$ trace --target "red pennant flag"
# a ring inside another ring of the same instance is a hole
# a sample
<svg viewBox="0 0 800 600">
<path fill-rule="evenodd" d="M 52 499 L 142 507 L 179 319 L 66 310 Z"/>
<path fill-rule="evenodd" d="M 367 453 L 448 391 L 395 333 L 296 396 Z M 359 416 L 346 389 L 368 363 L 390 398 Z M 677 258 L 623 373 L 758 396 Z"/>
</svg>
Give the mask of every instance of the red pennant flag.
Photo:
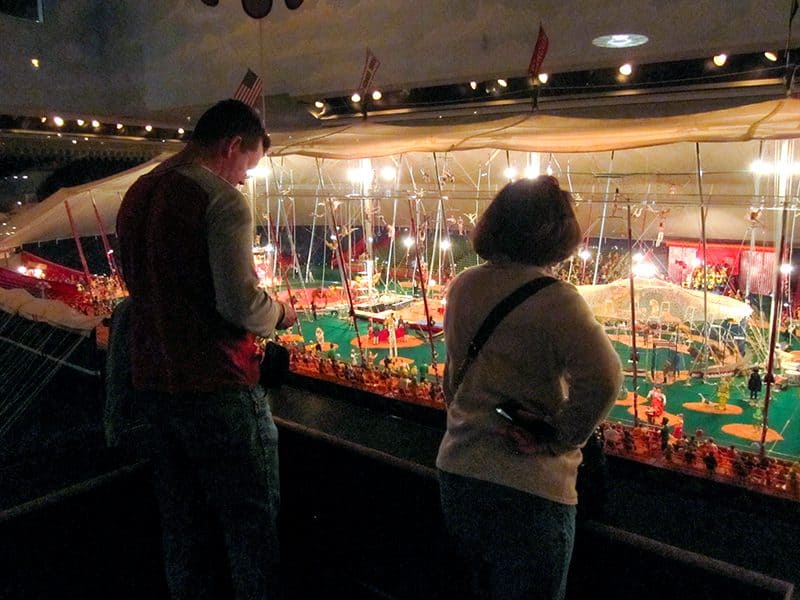
<svg viewBox="0 0 800 600">
<path fill-rule="evenodd" d="M 234 94 L 233 98 L 241 101 L 254 108 L 262 96 L 263 88 L 263 84 L 261 78 L 255 73 L 249 69 Z"/>
<path fill-rule="evenodd" d="M 380 61 L 368 47 L 366 53 L 365 65 L 363 70 L 359 89 L 362 93 L 366 91 L 372 83 L 375 73 L 380 65 Z"/>
<path fill-rule="evenodd" d="M 528 69 L 528 71 L 532 77 L 537 77 L 544 59 L 547 53 L 549 45 L 549 40 L 541 24 L 540 25 L 539 32 Z"/>
</svg>

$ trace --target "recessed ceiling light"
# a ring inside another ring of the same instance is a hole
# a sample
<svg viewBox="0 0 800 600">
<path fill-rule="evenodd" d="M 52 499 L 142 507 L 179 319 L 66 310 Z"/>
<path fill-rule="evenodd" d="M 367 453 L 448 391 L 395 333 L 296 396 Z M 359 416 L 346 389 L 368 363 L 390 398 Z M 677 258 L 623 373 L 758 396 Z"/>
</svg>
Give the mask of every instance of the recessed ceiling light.
<svg viewBox="0 0 800 600">
<path fill-rule="evenodd" d="M 595 46 L 607 48 L 626 48 L 638 46 L 645 44 L 649 41 L 647 36 L 639 34 L 615 34 L 597 37 L 592 42 Z"/>
</svg>

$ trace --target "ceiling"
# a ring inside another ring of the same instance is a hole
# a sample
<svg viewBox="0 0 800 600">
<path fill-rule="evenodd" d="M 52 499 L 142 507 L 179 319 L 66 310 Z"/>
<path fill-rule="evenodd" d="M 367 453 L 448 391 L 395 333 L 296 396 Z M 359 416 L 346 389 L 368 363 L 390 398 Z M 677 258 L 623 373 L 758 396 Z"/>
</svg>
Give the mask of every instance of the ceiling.
<svg viewBox="0 0 800 600">
<path fill-rule="evenodd" d="M 367 47 L 382 61 L 373 83 L 385 91 L 444 84 L 525 76 L 540 22 L 550 39 L 542 70 L 551 73 L 613 68 L 625 61 L 637 65 L 682 59 L 707 58 L 721 52 L 732 55 L 793 47 L 787 39 L 791 0 L 623 0 L 587 2 L 576 0 L 429 0 L 425 2 L 388 2 L 380 0 L 305 0 L 299 9 L 291 11 L 278 0 L 267 18 L 256 21 L 245 14 L 239 0 L 221 0 L 213 8 L 200 0 L 114 0 L 71 0 L 67 2 L 43 0 L 44 22 L 37 23 L 0 15 L 0 75 L 0 114 L 54 114 L 149 121 L 176 127 L 190 123 L 212 102 L 231 95 L 249 67 L 263 77 L 271 129 L 306 129 L 321 126 L 307 109 L 314 98 L 348 95 L 359 83 Z M 594 37 L 616 33 L 641 33 L 650 39 L 646 45 L 628 49 L 604 49 L 591 45 Z M 30 58 L 40 59 L 39 69 L 33 68 Z"/>
</svg>

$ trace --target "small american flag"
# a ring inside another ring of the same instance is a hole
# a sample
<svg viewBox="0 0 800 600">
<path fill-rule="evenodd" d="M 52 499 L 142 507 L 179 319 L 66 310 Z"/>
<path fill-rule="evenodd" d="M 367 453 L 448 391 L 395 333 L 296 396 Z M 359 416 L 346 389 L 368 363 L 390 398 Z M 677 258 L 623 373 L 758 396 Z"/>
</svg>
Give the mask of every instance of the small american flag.
<svg viewBox="0 0 800 600">
<path fill-rule="evenodd" d="M 246 74 L 233 96 L 233 98 L 241 101 L 254 108 L 257 102 L 261 98 L 263 90 L 263 84 L 261 78 L 255 73 L 252 70 L 248 69 Z"/>
<path fill-rule="evenodd" d="M 533 77 L 537 77 L 539 75 L 540 69 L 548 50 L 549 44 L 549 39 L 541 24 L 540 24 L 538 36 L 530 61 L 528 69 L 529 74 Z"/>
<path fill-rule="evenodd" d="M 366 53 L 366 57 L 359 88 L 362 93 L 366 91 L 368 87 L 372 84 L 375 74 L 381 62 L 373 52 L 367 47 Z"/>
</svg>

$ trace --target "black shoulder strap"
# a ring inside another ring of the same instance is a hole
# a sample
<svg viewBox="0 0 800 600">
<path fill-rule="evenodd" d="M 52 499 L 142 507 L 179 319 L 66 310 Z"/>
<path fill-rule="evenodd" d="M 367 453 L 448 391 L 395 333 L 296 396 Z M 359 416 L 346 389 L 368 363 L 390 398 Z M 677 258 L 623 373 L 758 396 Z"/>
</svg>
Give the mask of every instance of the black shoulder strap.
<svg viewBox="0 0 800 600">
<path fill-rule="evenodd" d="M 546 276 L 535 279 L 521 286 L 494 307 L 484 321 L 468 347 L 467 356 L 456 373 L 454 380 L 455 389 L 460 385 L 468 368 L 477 356 L 495 328 L 505 317 L 509 313 L 521 303 L 541 290 L 557 281 L 555 278 Z"/>
</svg>

